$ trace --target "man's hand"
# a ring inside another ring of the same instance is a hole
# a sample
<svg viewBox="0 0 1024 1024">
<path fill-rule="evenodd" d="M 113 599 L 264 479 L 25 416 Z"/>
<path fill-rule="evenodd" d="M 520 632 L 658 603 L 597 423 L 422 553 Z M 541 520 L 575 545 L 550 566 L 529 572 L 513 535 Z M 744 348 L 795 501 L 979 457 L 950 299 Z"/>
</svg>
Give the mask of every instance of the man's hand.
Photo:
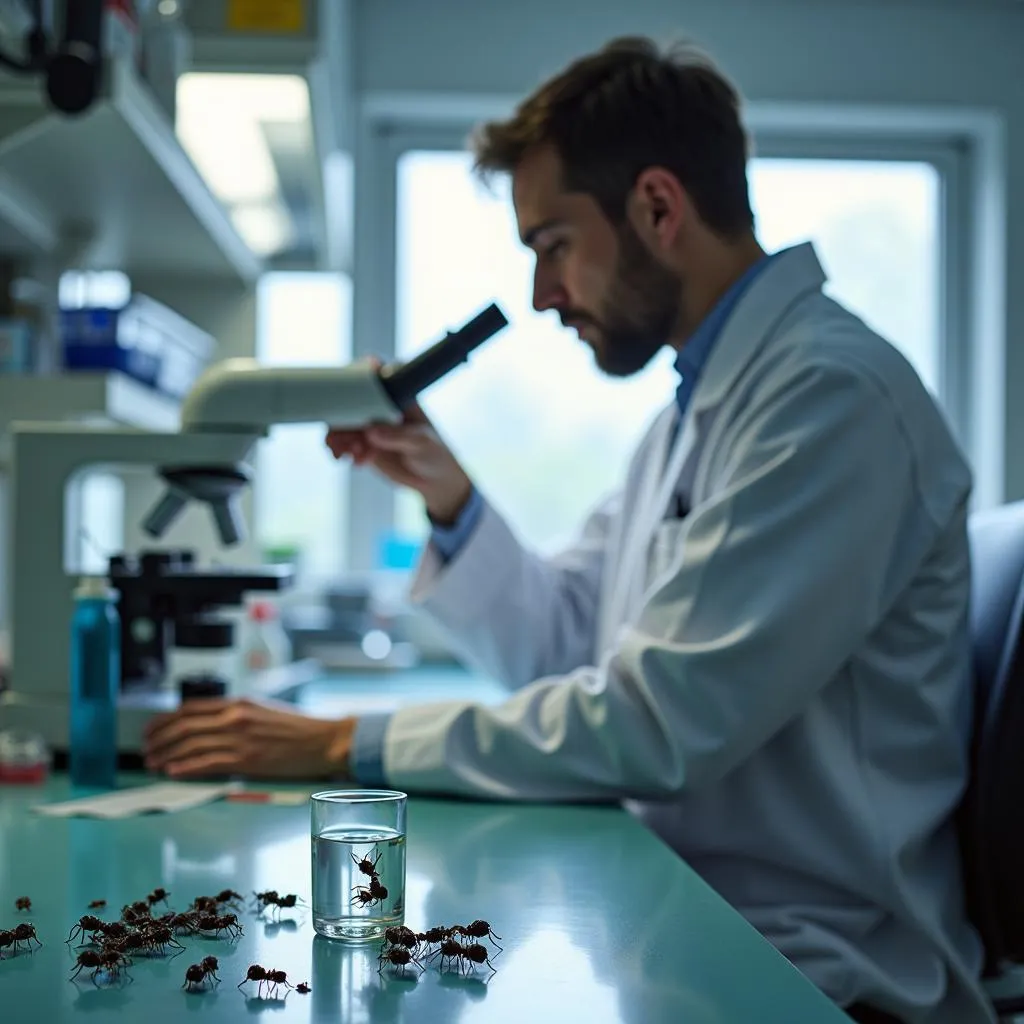
<svg viewBox="0 0 1024 1024">
<path fill-rule="evenodd" d="M 174 778 L 195 778 L 207 776 L 240 775 L 258 778 L 342 779 L 348 776 L 348 764 L 356 719 L 326 720 L 312 718 L 284 706 L 247 700 L 201 699 L 184 703 L 178 711 L 153 718 L 147 726 L 145 748 L 146 767 Z"/>
<path fill-rule="evenodd" d="M 350 457 L 356 465 L 371 465 L 391 481 L 418 491 L 424 499 L 428 513 L 435 522 L 445 524 L 454 522 L 471 494 L 472 482 L 418 405 L 405 411 L 404 421 L 399 424 L 373 424 L 358 429 L 331 429 L 327 435 L 326 442 L 335 458 Z"/>
</svg>

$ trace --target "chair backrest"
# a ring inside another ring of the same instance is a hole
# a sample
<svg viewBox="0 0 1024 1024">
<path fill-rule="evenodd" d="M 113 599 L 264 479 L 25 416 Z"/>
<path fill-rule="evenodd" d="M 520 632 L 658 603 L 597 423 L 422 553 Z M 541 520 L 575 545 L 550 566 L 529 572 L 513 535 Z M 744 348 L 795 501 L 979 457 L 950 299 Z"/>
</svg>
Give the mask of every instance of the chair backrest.
<svg viewBox="0 0 1024 1024">
<path fill-rule="evenodd" d="M 985 945 L 990 973 L 1003 961 L 1024 961 L 1024 641 L 1024 501 L 972 515 L 969 526 L 972 564 L 972 631 L 975 678 L 975 714 L 971 775 L 961 811 L 960 826 L 969 913 Z"/>
</svg>

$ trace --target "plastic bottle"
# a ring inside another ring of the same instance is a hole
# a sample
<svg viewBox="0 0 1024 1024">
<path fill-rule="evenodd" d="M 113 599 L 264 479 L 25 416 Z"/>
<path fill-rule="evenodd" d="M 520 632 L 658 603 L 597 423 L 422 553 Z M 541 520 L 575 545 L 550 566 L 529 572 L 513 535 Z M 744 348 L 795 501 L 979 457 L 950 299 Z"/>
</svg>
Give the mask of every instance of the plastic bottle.
<svg viewBox="0 0 1024 1024">
<path fill-rule="evenodd" d="M 74 593 L 75 605 L 71 629 L 71 684 L 69 762 L 71 781 L 74 786 L 113 789 L 116 785 L 117 759 L 117 708 L 120 685 L 120 619 L 117 607 L 118 594 L 103 577 L 83 577 Z"/>
<path fill-rule="evenodd" d="M 261 601 L 252 604 L 249 610 L 249 620 L 245 634 L 245 646 L 243 658 L 243 671 L 248 676 L 284 665 L 291 659 L 291 646 L 287 636 L 277 616 L 275 607 L 269 602 Z"/>
</svg>

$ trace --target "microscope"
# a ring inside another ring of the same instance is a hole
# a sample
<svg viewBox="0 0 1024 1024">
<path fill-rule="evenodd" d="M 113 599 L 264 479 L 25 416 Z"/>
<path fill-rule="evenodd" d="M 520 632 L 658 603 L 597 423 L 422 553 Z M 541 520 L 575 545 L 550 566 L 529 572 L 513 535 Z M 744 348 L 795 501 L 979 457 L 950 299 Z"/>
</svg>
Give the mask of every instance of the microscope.
<svg viewBox="0 0 1024 1024">
<path fill-rule="evenodd" d="M 141 525 L 148 535 L 159 539 L 192 503 L 207 507 L 221 545 L 235 545 L 245 536 L 239 496 L 252 477 L 250 461 L 257 443 L 277 424 L 322 422 L 335 427 L 361 427 L 372 422 L 399 422 L 420 393 L 468 358 L 469 354 L 509 323 L 499 307 L 492 304 L 460 329 L 450 333 L 410 361 L 378 367 L 368 359 L 337 368 L 265 367 L 250 359 L 228 359 L 207 369 L 184 400 L 177 433 L 65 423 L 16 423 L 12 428 L 10 544 L 11 670 L 9 687 L 0 697 L 0 726 L 36 731 L 58 752 L 67 749 L 71 621 L 77 566 L 67 564 L 80 534 L 72 493 L 86 470 L 140 466 L 156 469 L 166 488 Z M 178 696 L 165 686 L 168 647 L 226 646 L 230 641 L 229 624 L 217 616 L 223 608 L 241 604 L 250 590 L 278 591 L 291 583 L 290 569 L 279 566 L 244 569 L 202 569 L 187 551 L 123 553 L 111 559 L 109 579 L 120 595 L 122 646 L 122 685 L 117 742 L 122 755 L 140 752 L 145 722 L 155 711 L 173 708 Z"/>
</svg>

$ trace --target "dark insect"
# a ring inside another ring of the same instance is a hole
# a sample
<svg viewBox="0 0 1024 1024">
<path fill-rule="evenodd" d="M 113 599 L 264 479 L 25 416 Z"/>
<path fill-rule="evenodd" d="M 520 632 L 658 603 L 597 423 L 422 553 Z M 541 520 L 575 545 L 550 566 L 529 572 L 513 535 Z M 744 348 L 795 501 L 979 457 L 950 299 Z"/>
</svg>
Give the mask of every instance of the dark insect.
<svg viewBox="0 0 1024 1024">
<path fill-rule="evenodd" d="M 10 930 L 6 930 L 0 929 L 0 957 L 2 957 L 2 952 L 4 948 L 13 945 L 14 941 L 14 932 Z"/>
<path fill-rule="evenodd" d="M 198 929 L 196 928 L 198 916 L 195 912 L 186 912 L 172 915 L 166 923 L 177 935 L 183 933 L 192 934 Z"/>
<path fill-rule="evenodd" d="M 159 902 L 164 902 L 166 905 L 170 893 L 161 887 L 156 887 L 147 897 L 147 903 L 150 908 Z"/>
<path fill-rule="evenodd" d="M 279 970 L 268 970 L 257 964 L 253 964 L 248 968 L 246 976 L 238 986 L 238 988 L 250 981 L 258 982 L 257 996 L 262 996 L 262 990 L 265 983 L 268 987 L 268 992 L 272 993 L 276 991 L 277 987 L 282 984 L 289 988 L 293 987 L 288 983 L 286 972 Z"/>
<path fill-rule="evenodd" d="M 180 949 L 186 948 L 177 942 L 171 929 L 165 925 L 155 925 L 146 930 L 144 937 L 148 946 L 154 949 L 158 948 L 162 951 L 165 946 L 170 945 Z"/>
<path fill-rule="evenodd" d="M 27 923 L 23 923 L 16 926 L 14 930 L 14 950 L 17 954 L 19 944 L 24 943 L 35 942 L 40 947 L 43 945 L 37 936 L 35 927 Z"/>
<path fill-rule="evenodd" d="M 272 891 L 271 892 L 260 894 L 264 901 L 258 912 L 261 916 L 268 906 L 273 906 L 279 913 L 281 909 L 291 909 L 296 907 L 305 905 L 301 899 L 295 894 L 290 894 L 282 896 Z"/>
<path fill-rule="evenodd" d="M 450 965 L 454 960 L 459 960 L 461 967 L 461 958 L 463 954 L 463 947 L 457 940 L 450 938 L 446 938 L 441 943 L 437 950 L 432 953 L 431 958 L 440 954 L 440 966 L 443 971 L 446 961 Z"/>
<path fill-rule="evenodd" d="M 230 889 L 224 889 L 214 898 L 217 904 L 233 904 L 245 901 L 242 895 Z"/>
<path fill-rule="evenodd" d="M 79 935 L 83 936 L 87 933 L 102 932 L 106 925 L 98 918 L 93 915 L 83 915 L 72 929 L 65 943 L 70 943 Z"/>
<path fill-rule="evenodd" d="M 130 905 L 122 908 L 121 919 L 126 923 L 130 925 L 137 925 L 151 918 L 149 905 L 143 901 L 138 901 Z"/>
<path fill-rule="evenodd" d="M 209 913 L 215 913 L 218 909 L 218 902 L 214 897 L 206 896 L 200 896 L 195 898 L 192 905 L 194 910 Z"/>
<path fill-rule="evenodd" d="M 489 938 L 500 952 L 503 948 L 494 940 L 502 938 L 492 931 L 488 922 L 479 919 L 472 922 L 467 926 L 459 926 L 452 930 L 458 932 L 465 936 L 478 939 L 485 938 Z"/>
<path fill-rule="evenodd" d="M 32 906 L 31 899 L 26 896 L 16 898 L 16 911 L 30 911 Z"/>
<path fill-rule="evenodd" d="M 351 858 L 361 873 L 373 878 L 377 877 L 376 867 L 383 854 L 378 851 L 376 858 L 371 862 L 368 855 L 362 858 L 358 858 L 355 853 L 351 853 Z"/>
<path fill-rule="evenodd" d="M 277 903 L 280 894 L 275 890 L 269 890 L 261 893 L 254 892 L 254 896 L 255 904 L 254 909 L 258 909 L 261 914 L 269 905 Z"/>
<path fill-rule="evenodd" d="M 232 938 L 236 938 L 244 933 L 235 914 L 228 914 L 223 916 L 211 915 L 200 916 L 195 925 L 197 931 L 215 931 L 219 937 L 220 932 L 227 931 Z"/>
<path fill-rule="evenodd" d="M 431 945 L 440 943 L 450 936 L 451 930 L 442 926 L 436 926 L 423 933 L 417 933 L 417 939 L 421 942 Z"/>
<path fill-rule="evenodd" d="M 307 994 L 311 992 L 310 986 L 307 983 L 303 982 L 298 984 L 295 988 L 296 991 L 301 994 Z"/>
<path fill-rule="evenodd" d="M 115 940 L 125 937 L 128 933 L 128 928 L 123 922 L 118 921 L 106 923 L 104 922 L 99 922 L 99 926 L 92 930 L 97 931 L 107 939 Z"/>
<path fill-rule="evenodd" d="M 385 931 L 385 940 L 393 946 L 401 946 L 412 950 L 416 950 L 420 943 L 421 937 L 405 926 L 388 927 Z"/>
<path fill-rule="evenodd" d="M 218 959 L 213 956 L 207 956 L 198 964 L 194 964 L 187 968 L 185 975 L 185 982 L 182 987 L 194 992 L 193 986 L 204 986 L 207 977 L 212 977 L 218 984 L 220 980 L 216 973 L 218 966 Z"/>
<path fill-rule="evenodd" d="M 113 976 L 117 976 L 128 967 L 131 962 L 118 951 L 110 949 L 106 949 L 100 953 L 100 958 L 101 962 L 100 969 L 105 970 Z M 126 975 L 131 981 L 130 976 Z"/>
<path fill-rule="evenodd" d="M 400 972 L 404 975 L 405 967 L 411 963 L 423 970 L 421 966 L 408 949 L 402 946 L 393 946 L 381 951 L 379 958 L 380 963 L 379 973 L 383 971 L 384 966 L 389 963 L 393 966 L 398 967 Z"/>
<path fill-rule="evenodd" d="M 80 972 L 84 969 L 93 968 L 93 980 L 95 984 L 96 975 L 103 969 L 103 962 L 101 953 L 95 950 L 90 949 L 86 949 L 77 955 L 76 962 L 77 966 L 74 972 L 70 976 L 69 980 L 75 980 Z"/>
<path fill-rule="evenodd" d="M 349 905 L 357 903 L 362 907 L 371 907 L 384 901 L 388 896 L 388 889 L 380 883 L 379 879 L 375 875 L 371 880 L 368 888 L 364 887 L 356 887 L 354 896 Z"/>
<path fill-rule="evenodd" d="M 100 909 L 106 907 L 107 901 L 102 899 L 98 899 L 100 900 L 95 900 L 89 903 L 87 909 Z"/>
<path fill-rule="evenodd" d="M 474 943 L 467 946 L 463 947 L 462 956 L 468 961 L 476 965 L 486 964 L 493 973 L 496 973 L 496 969 L 491 964 L 488 958 L 488 951 L 486 947 L 478 943 Z"/>
</svg>

